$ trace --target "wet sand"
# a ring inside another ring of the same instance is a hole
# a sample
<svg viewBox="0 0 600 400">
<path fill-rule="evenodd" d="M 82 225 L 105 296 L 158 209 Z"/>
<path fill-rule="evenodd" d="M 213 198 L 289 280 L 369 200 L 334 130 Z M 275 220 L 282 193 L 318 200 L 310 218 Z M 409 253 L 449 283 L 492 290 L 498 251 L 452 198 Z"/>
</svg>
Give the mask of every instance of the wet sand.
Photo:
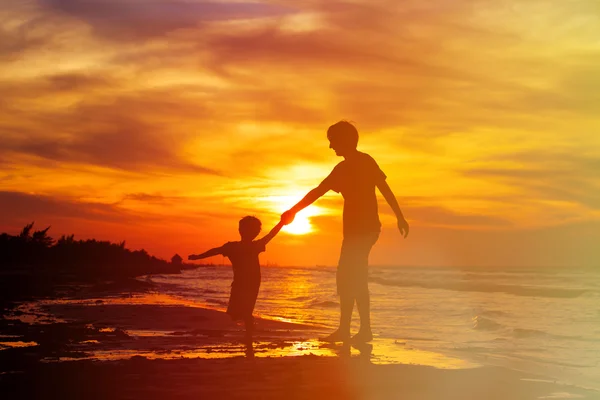
<svg viewBox="0 0 600 400">
<path fill-rule="evenodd" d="M 167 360 L 149 360 L 140 356 L 121 361 L 75 361 L 59 363 L 40 363 L 21 373 L 0 375 L 0 382 L 5 398 L 60 398 L 73 399 L 92 398 L 115 399 L 237 399 L 241 398 L 262 399 L 494 399 L 502 400 L 523 399 L 578 398 L 594 399 L 595 394 L 576 388 L 560 386 L 550 382 L 527 380 L 518 372 L 489 367 L 453 370 L 411 365 L 374 365 L 359 357 L 354 358 L 309 356 L 250 359 L 242 357 L 215 360 L 199 359 Z"/>
<path fill-rule="evenodd" d="M 71 300 L 52 300 L 24 303 L 1 321 L 0 329 L 0 388 L 3 398 L 41 398 L 196 399 L 200 398 L 305 399 L 529 399 L 574 398 L 599 399 L 598 393 L 545 380 L 541 377 L 501 368 L 473 365 L 464 360 L 407 348 L 401 343 L 376 339 L 372 344 L 355 347 L 322 343 L 316 339 L 326 332 L 323 327 L 294 324 L 285 321 L 257 318 L 255 338 L 251 346 L 245 342 L 242 327 L 234 323 L 221 311 L 199 307 L 192 303 L 157 294 L 129 297 L 112 297 Z"/>
</svg>

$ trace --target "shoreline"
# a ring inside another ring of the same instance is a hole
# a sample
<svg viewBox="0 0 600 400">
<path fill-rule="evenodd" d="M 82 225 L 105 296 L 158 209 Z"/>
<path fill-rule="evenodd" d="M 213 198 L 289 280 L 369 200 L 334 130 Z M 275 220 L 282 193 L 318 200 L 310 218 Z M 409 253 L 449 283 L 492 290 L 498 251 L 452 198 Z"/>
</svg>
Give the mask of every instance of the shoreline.
<svg viewBox="0 0 600 400">
<path fill-rule="evenodd" d="M 243 328 L 235 323 L 223 312 L 160 293 L 84 293 L 72 299 L 47 299 L 20 303 L 0 324 L 0 365 L 0 387 L 3 392 L 14 392 L 25 398 L 44 397 L 31 388 L 54 386 L 53 392 L 70 399 L 99 394 L 114 398 L 191 398 L 200 395 L 217 395 L 221 398 L 280 398 L 292 390 L 298 391 L 297 398 L 321 397 L 325 392 L 331 395 L 322 398 L 367 398 L 396 399 L 399 392 L 403 397 L 430 400 L 444 398 L 477 399 L 600 398 L 600 392 L 553 381 L 542 376 L 507 368 L 471 363 L 464 359 L 416 349 L 398 341 L 376 338 L 372 344 L 355 347 L 320 342 L 317 338 L 326 332 L 322 327 L 258 317 L 253 345 L 249 347 L 243 339 Z M 149 388 L 159 393 L 162 386 L 174 387 L 173 392 L 154 397 Z M 108 378 L 116 380 L 112 387 L 121 386 L 124 390 L 107 393 Z M 71 386 L 76 379 L 89 383 L 89 388 Z M 231 388 L 231 382 L 241 382 L 241 387 Z M 90 387 L 96 387 L 96 392 L 88 393 Z"/>
<path fill-rule="evenodd" d="M 209 358 L 238 356 L 246 353 L 243 324 L 233 322 L 225 312 L 161 294 L 149 294 L 133 297 L 45 300 L 23 303 L 8 320 L 20 324 L 30 324 L 36 326 L 43 324 L 63 326 L 62 341 L 74 341 L 70 336 L 77 336 L 77 343 L 66 344 L 67 354 L 73 350 L 81 354 L 78 358 L 95 359 L 123 359 L 135 355 L 142 355 L 148 358 L 172 358 L 172 354 L 186 358 L 204 357 Z M 310 355 L 336 356 L 343 352 L 355 355 L 362 353 L 360 348 L 322 342 L 318 339 L 329 332 L 329 328 L 260 316 L 256 318 L 254 339 L 256 357 Z M 435 366 L 442 368 L 461 368 L 478 366 L 459 357 L 452 357 L 411 347 L 406 342 L 389 339 L 374 338 L 375 352 L 369 349 L 369 355 L 373 362 L 379 364 L 406 363 Z M 35 335 L 25 335 L 16 328 L 9 333 L 15 334 L 14 340 L 34 342 L 41 339 Z M 101 335 L 119 335 L 120 339 L 117 347 Z M 160 356 L 156 355 L 156 348 L 161 349 Z"/>
</svg>

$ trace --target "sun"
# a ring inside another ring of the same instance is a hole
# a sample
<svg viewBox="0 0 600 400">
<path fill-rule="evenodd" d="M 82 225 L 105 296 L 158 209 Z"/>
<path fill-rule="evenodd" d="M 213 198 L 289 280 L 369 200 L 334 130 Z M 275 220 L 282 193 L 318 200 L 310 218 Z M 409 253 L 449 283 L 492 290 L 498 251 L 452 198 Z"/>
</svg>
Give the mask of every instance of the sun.
<svg viewBox="0 0 600 400">
<path fill-rule="evenodd" d="M 302 215 L 302 211 L 296 215 L 294 220 L 291 224 L 287 225 L 282 228 L 282 231 L 292 234 L 298 235 L 302 235 L 307 234 L 312 232 L 313 230 L 309 217 L 306 215 Z"/>
<path fill-rule="evenodd" d="M 294 220 L 291 224 L 284 226 L 281 230 L 287 233 L 295 235 L 302 235 L 309 234 L 315 231 L 315 229 L 311 222 L 311 217 L 317 216 L 324 213 L 323 209 L 314 205 L 312 205 L 297 213 Z M 264 198 L 265 201 L 269 203 L 269 208 L 276 211 L 278 213 L 282 213 L 290 208 L 300 200 L 304 194 L 300 192 L 289 195 L 277 196 L 269 196 Z"/>
</svg>

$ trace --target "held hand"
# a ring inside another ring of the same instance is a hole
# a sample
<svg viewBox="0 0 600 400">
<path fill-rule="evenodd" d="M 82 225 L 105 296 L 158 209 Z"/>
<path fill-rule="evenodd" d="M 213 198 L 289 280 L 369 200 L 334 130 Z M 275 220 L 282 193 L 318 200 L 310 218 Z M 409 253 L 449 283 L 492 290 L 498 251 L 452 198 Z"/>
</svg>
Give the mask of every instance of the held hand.
<svg viewBox="0 0 600 400">
<path fill-rule="evenodd" d="M 294 213 L 290 210 L 288 210 L 281 215 L 281 221 L 286 225 L 292 223 L 295 218 L 295 213 Z"/>
<path fill-rule="evenodd" d="M 405 238 L 408 236 L 409 232 L 409 226 L 407 221 L 403 218 L 398 220 L 398 228 L 400 232 L 404 237 Z"/>
</svg>

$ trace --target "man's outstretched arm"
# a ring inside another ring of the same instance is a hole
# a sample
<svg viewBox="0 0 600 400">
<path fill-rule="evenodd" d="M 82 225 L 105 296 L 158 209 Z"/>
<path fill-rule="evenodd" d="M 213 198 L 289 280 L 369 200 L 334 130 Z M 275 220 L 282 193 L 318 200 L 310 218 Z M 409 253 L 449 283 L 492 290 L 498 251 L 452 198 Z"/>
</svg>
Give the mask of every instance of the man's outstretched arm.
<svg viewBox="0 0 600 400">
<path fill-rule="evenodd" d="M 381 180 L 377 185 L 378 188 L 392 209 L 397 218 L 398 229 L 399 229 L 401 234 L 406 238 L 409 232 L 409 226 L 406 220 L 403 215 L 396 198 L 394 194 L 389 186 L 385 180 Z"/>
<path fill-rule="evenodd" d="M 322 182 L 319 186 L 313 189 L 306 194 L 304 198 L 291 208 L 287 211 L 282 214 L 282 221 L 287 224 L 291 222 L 294 218 L 296 213 L 307 207 L 330 190 L 329 186 Z"/>
</svg>

